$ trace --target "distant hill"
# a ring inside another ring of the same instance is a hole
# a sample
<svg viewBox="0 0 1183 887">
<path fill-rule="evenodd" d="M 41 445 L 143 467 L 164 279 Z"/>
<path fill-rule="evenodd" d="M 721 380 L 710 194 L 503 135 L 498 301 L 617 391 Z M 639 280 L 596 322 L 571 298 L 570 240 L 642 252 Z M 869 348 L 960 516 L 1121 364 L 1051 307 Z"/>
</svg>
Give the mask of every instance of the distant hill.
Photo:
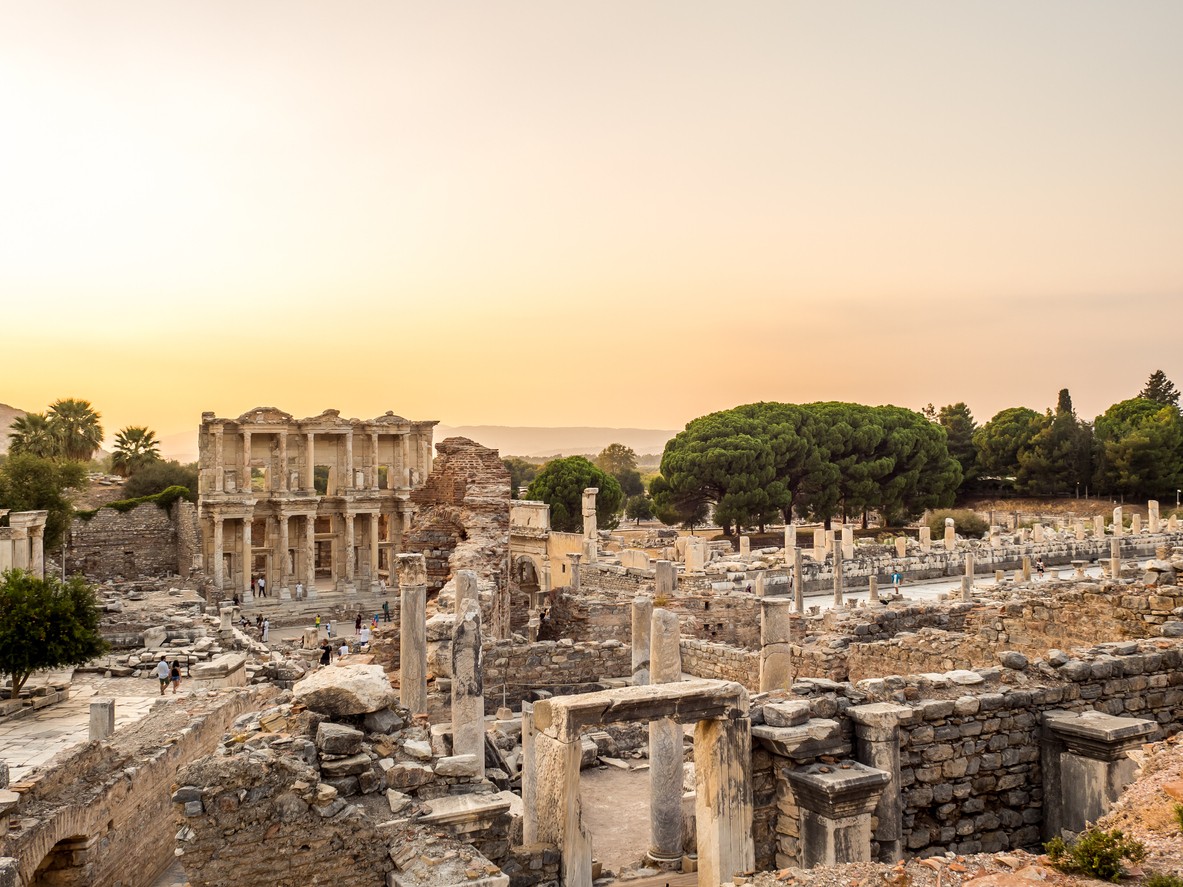
<svg viewBox="0 0 1183 887">
<path fill-rule="evenodd" d="M 502 456 L 542 457 L 558 455 L 596 454 L 612 443 L 621 443 L 630 447 L 640 455 L 648 453 L 661 453 L 666 443 L 678 431 L 633 428 L 573 427 L 518 427 L 487 425 L 467 426 L 446 426 L 441 424 L 435 428 L 435 441 L 455 436 L 467 437 L 483 445 L 497 449 Z"/>
<path fill-rule="evenodd" d="M 0 454 L 7 452 L 9 435 L 8 433 L 10 425 L 16 418 L 27 415 L 27 411 L 10 406 L 6 404 L 0 403 Z"/>
</svg>

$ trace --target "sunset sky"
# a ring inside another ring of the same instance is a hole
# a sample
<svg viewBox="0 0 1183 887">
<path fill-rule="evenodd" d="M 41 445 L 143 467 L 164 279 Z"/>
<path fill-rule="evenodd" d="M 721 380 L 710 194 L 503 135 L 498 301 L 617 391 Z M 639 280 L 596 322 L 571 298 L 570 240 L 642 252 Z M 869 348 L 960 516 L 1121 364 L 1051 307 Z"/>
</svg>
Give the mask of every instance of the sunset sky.
<svg viewBox="0 0 1183 887">
<path fill-rule="evenodd" d="M 86 397 L 103 413 L 107 430 L 146 423 L 164 435 L 197 427 L 202 409 L 232 416 L 262 404 L 305 416 L 331 406 L 365 419 L 386 411 L 458 424 L 679 427 L 702 413 L 756 400 L 839 399 L 910 406 L 966 400 L 981 422 L 1006 405 L 1045 407 L 1067 386 L 1085 418 L 1134 393 L 1157 367 L 1183 386 L 1183 3 L 1068 0 L 893 2 L 347 2 L 0 1 L 0 402 L 37 411 L 59 396 Z"/>
</svg>

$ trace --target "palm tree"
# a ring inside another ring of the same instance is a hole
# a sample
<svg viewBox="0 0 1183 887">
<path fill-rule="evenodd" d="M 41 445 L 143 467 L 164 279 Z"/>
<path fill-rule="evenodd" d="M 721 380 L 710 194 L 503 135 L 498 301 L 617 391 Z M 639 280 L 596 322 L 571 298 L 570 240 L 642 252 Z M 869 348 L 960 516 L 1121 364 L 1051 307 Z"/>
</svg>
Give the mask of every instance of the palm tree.
<svg viewBox="0 0 1183 887">
<path fill-rule="evenodd" d="M 124 477 L 128 477 L 146 465 L 160 459 L 159 448 L 154 432 L 143 426 L 129 426 L 119 431 L 116 436 L 112 464 L 114 471 Z"/>
<path fill-rule="evenodd" d="M 60 443 L 60 454 L 68 459 L 80 461 L 89 461 L 102 442 L 103 430 L 99 421 L 101 417 L 92 407 L 89 401 L 70 398 L 57 400 L 49 406 L 48 421 Z"/>
<path fill-rule="evenodd" d="M 23 454 L 38 456 L 44 458 L 52 458 L 58 455 L 59 449 L 58 439 L 50 425 L 47 415 L 43 413 L 29 413 L 15 419 L 10 425 L 9 452 L 14 455 Z"/>
</svg>

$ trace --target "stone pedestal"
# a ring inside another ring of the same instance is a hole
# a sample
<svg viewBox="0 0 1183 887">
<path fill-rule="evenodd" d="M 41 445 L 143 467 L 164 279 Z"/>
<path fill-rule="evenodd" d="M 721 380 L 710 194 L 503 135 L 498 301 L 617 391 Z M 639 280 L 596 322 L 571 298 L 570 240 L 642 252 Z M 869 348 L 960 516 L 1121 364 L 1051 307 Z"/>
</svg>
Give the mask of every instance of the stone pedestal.
<svg viewBox="0 0 1183 887">
<path fill-rule="evenodd" d="M 115 701 L 111 699 L 98 699 L 90 701 L 89 712 L 89 740 L 94 741 L 101 740 L 110 736 L 115 731 Z"/>
<path fill-rule="evenodd" d="M 855 555 L 855 548 L 853 527 L 844 525 L 841 529 L 841 546 L 844 560 L 853 560 Z"/>
<path fill-rule="evenodd" d="M 889 773 L 854 762 L 843 762 L 838 765 L 813 765 L 802 770 L 788 772 L 787 776 L 801 811 L 802 868 L 818 866 L 871 861 L 871 819 L 883 789 L 891 779 Z"/>
<path fill-rule="evenodd" d="M 870 576 L 868 582 L 868 598 L 871 603 L 879 603 L 879 597 L 878 578 L 875 576 Z"/>
<path fill-rule="evenodd" d="M 1105 536 L 1105 521 L 1103 515 L 1096 515 L 1093 519 L 1093 535 L 1098 538 Z"/>
<path fill-rule="evenodd" d="M 919 544 L 922 552 L 926 553 L 931 551 L 931 528 L 926 525 L 919 528 Z"/>
<path fill-rule="evenodd" d="M 320 645 L 319 629 L 315 627 L 302 629 L 302 646 L 306 649 L 314 649 Z"/>
<path fill-rule="evenodd" d="M 427 712 L 426 578 L 425 560 L 422 554 L 399 554 L 398 559 L 401 600 L 400 627 L 400 703 L 414 713 Z"/>
<path fill-rule="evenodd" d="M 1159 733 L 1157 722 L 1147 720 L 1115 717 L 1094 710 L 1081 713 L 1051 711 L 1044 714 L 1041 748 L 1041 759 L 1044 776 L 1044 838 L 1058 837 L 1063 831 L 1078 833 L 1105 814 L 1124 788 L 1137 777 L 1138 767 L 1128 754 Z"/>
<path fill-rule="evenodd" d="M 856 757 L 862 763 L 888 774 L 888 780 L 883 786 L 874 811 L 877 823 L 874 836 L 881 849 L 881 859 L 901 860 L 903 852 L 903 816 L 901 786 L 899 724 L 912 716 L 910 707 L 886 703 L 872 703 L 850 708 L 847 713 L 855 725 Z"/>
<path fill-rule="evenodd" d="M 220 619 L 219 630 L 222 632 L 227 632 L 232 630 L 233 605 L 221 605 L 219 608 L 219 615 Z"/>
<path fill-rule="evenodd" d="M 952 551 L 955 547 L 956 541 L 955 522 L 953 518 L 946 518 L 944 530 L 944 546 L 947 551 Z"/>
<path fill-rule="evenodd" d="M 451 709 L 453 740 L 453 756 L 470 756 L 474 760 L 472 777 L 483 778 L 485 742 L 481 623 L 480 604 L 469 597 L 464 600 L 463 609 L 456 615 L 452 631 L 452 664 Z"/>
<path fill-rule="evenodd" d="M 784 598 L 766 597 L 761 600 L 761 624 L 760 628 L 761 650 L 760 691 L 788 688 L 793 679 L 792 655 L 791 651 L 792 639 L 791 634 L 795 602 Z"/>
<path fill-rule="evenodd" d="M 905 558 L 907 555 L 907 537 L 902 535 L 895 537 L 894 544 L 897 558 Z"/>
<path fill-rule="evenodd" d="M 1160 531 L 1160 508 L 1158 500 L 1149 500 L 1147 504 L 1148 506 L 1148 531 L 1152 534 L 1158 534 Z"/>
<path fill-rule="evenodd" d="M 632 601 L 631 618 L 632 663 L 632 680 L 634 685 L 644 685 L 650 683 L 650 671 L 651 625 L 653 617 L 653 600 L 647 596 L 639 595 Z"/>
<path fill-rule="evenodd" d="M 680 864 L 682 853 L 683 746 L 681 724 L 670 718 L 658 718 L 649 723 L 650 798 L 651 841 L 648 857 L 662 867 L 673 867 Z M 653 610 L 651 625 L 651 682 L 655 684 L 672 683 L 681 680 L 680 631 L 678 618 L 673 612 L 658 608 Z"/>
<path fill-rule="evenodd" d="M 739 554 L 742 556 L 746 556 L 750 555 L 750 537 L 746 536 L 739 536 Z"/>
</svg>

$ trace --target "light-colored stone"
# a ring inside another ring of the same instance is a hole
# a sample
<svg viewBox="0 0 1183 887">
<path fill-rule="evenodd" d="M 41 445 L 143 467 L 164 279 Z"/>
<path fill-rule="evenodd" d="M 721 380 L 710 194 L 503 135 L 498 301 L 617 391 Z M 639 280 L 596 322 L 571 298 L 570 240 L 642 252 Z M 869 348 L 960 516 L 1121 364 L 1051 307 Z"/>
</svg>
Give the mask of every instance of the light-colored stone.
<svg viewBox="0 0 1183 887">
<path fill-rule="evenodd" d="M 296 683 L 293 687 L 294 698 L 311 710 L 332 716 L 345 716 L 371 713 L 387 708 L 396 702 L 397 698 L 384 671 L 381 666 L 368 664 L 323 668 Z"/>
</svg>

